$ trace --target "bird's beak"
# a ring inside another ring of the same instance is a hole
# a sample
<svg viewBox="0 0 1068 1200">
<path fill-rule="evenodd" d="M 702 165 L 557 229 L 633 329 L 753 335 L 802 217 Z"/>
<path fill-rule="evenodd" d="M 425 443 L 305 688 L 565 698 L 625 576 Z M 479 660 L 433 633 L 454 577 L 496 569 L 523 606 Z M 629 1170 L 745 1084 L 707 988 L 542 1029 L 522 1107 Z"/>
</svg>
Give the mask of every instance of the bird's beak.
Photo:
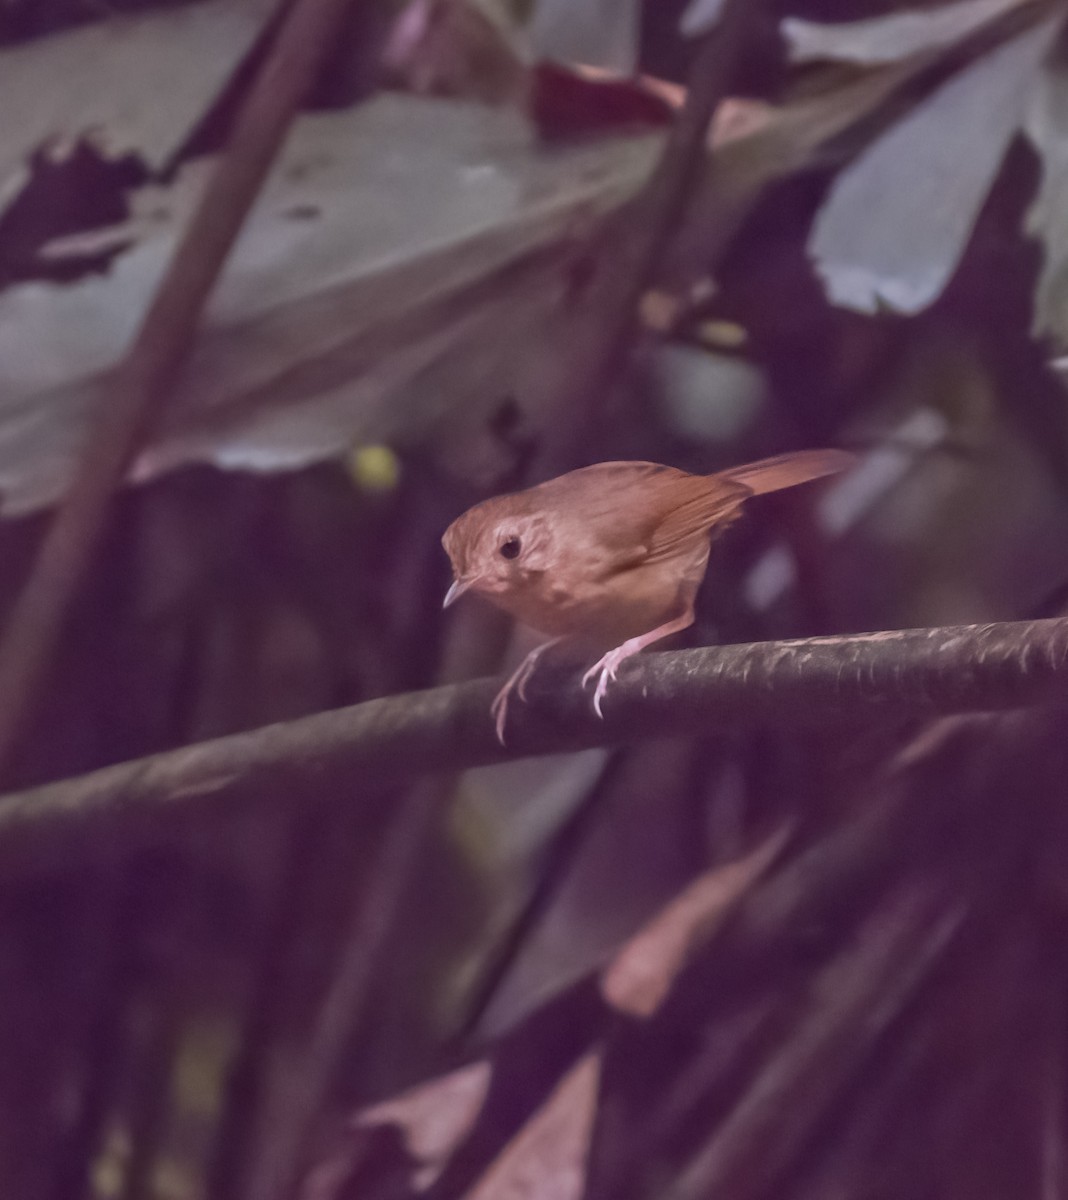
<svg viewBox="0 0 1068 1200">
<path fill-rule="evenodd" d="M 470 588 L 474 581 L 472 577 L 464 579 L 456 579 L 449 588 L 445 596 L 443 603 L 443 609 L 447 609 L 451 605 L 466 591 Z"/>
</svg>

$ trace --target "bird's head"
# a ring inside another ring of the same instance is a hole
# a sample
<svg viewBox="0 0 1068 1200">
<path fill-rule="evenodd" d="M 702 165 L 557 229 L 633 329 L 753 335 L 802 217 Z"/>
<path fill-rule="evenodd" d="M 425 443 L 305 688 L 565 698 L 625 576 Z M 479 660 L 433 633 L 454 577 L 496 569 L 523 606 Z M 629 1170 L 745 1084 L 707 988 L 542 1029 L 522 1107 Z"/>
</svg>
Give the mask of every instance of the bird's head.
<svg viewBox="0 0 1068 1200">
<path fill-rule="evenodd" d="M 453 566 L 454 581 L 445 598 L 446 608 L 468 590 L 484 595 L 506 610 L 512 608 L 509 599 L 520 596 L 531 583 L 549 568 L 552 557 L 552 540 L 550 526 L 544 515 L 532 512 L 518 502 L 523 498 L 507 496 L 487 501 L 472 508 L 455 520 L 445 532 L 442 542 Z"/>
</svg>

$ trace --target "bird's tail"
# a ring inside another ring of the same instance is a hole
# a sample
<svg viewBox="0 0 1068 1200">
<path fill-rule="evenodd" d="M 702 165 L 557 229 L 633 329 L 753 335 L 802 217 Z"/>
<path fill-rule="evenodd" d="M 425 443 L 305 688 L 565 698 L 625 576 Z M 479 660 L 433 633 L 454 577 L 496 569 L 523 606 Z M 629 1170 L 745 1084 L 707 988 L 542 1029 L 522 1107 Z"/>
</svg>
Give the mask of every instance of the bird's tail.
<svg viewBox="0 0 1068 1200">
<path fill-rule="evenodd" d="M 787 488 L 817 478 L 845 470 L 856 461 L 856 456 L 846 451 L 835 449 L 805 450 L 783 454 L 722 472 L 720 478 L 738 482 L 749 488 L 753 494 L 761 494 Z"/>
</svg>

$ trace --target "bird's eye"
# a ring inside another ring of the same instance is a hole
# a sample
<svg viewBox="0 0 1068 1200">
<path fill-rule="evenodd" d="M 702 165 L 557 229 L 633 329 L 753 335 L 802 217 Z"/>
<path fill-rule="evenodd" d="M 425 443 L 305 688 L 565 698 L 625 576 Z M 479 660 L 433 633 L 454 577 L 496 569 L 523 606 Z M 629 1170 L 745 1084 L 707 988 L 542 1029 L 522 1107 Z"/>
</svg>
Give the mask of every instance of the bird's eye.
<svg viewBox="0 0 1068 1200">
<path fill-rule="evenodd" d="M 499 551 L 502 557 L 509 560 L 513 560 L 517 558 L 521 549 L 521 543 L 518 537 L 513 536 L 506 539 L 500 546 Z"/>
</svg>

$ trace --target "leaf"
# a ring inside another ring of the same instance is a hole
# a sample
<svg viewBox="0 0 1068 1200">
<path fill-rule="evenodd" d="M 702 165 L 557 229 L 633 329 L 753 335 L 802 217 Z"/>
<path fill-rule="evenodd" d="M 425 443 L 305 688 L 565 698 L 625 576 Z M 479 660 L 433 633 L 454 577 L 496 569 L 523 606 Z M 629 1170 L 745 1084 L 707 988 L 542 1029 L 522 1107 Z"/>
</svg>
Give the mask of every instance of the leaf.
<svg viewBox="0 0 1068 1200">
<path fill-rule="evenodd" d="M 168 162 L 252 44 L 274 7 L 273 0 L 213 0 L 207 2 L 168 8 L 143 16 L 108 19 L 83 28 L 0 50 L 0 111 L 5 115 L 0 131 L 0 201 L 9 200 L 22 173 L 22 164 L 36 148 L 53 141 L 66 146 L 87 135 L 111 154 L 135 151 L 153 168 Z"/>
<path fill-rule="evenodd" d="M 790 60 L 797 62 L 831 60 L 862 65 L 886 64 L 934 50 L 949 49 L 1011 10 L 1033 2 L 1029 0 L 960 0 L 960 2 L 840 24 L 826 24 L 790 17 L 784 19 L 780 27 L 788 44 Z"/>
<path fill-rule="evenodd" d="M 763 190 L 774 182 L 826 160 L 828 144 L 841 145 L 848 133 L 867 121 L 897 92 L 922 69 L 922 64 L 913 61 L 867 71 L 861 78 L 813 95 L 805 95 L 779 107 L 751 101 L 726 101 L 717 112 L 712 128 L 713 154 L 668 253 L 660 276 L 676 290 L 683 291 L 707 278 L 719 255 Z"/>
<path fill-rule="evenodd" d="M 604 971 L 600 988 L 606 1001 L 615 1008 L 634 1017 L 648 1018 L 661 1006 L 678 975 L 690 959 L 695 949 L 705 944 L 751 888 L 770 866 L 786 844 L 792 830 L 783 826 L 744 858 L 724 866 L 714 867 L 694 881 L 627 943 Z"/>
<path fill-rule="evenodd" d="M 498 446 L 484 430 L 501 397 L 517 387 L 529 355 L 566 291 L 565 252 L 573 240 L 640 186 L 655 156 L 660 135 L 603 138 L 573 146 L 541 148 L 521 113 L 472 104 L 385 94 L 355 110 L 304 116 L 297 122 L 209 305 L 202 332 L 162 428 L 135 467 L 139 481 L 194 461 L 264 471 L 291 469 L 345 452 L 354 442 L 405 438 L 410 446 L 428 445 L 439 458 L 462 444 L 465 473 L 478 480 Z M 171 187 L 148 189 L 135 199 L 135 220 L 110 232 L 115 245 L 126 245 L 107 273 L 71 284 L 29 283 L 0 292 L 0 482 L 5 512 L 25 511 L 52 502 L 67 484 L 91 407 L 107 395 L 109 369 L 123 354 L 196 199 L 209 163 L 188 166 Z"/>
<path fill-rule="evenodd" d="M 538 0 L 528 30 L 531 49 L 535 57 L 605 68 L 623 74 L 633 73 L 637 68 L 641 10 L 637 0 Z"/>
<path fill-rule="evenodd" d="M 1061 349 L 1068 347 L 1068 209 L 1064 202 L 1068 189 L 1068 73 L 1063 62 L 1057 62 L 1040 73 L 1025 129 L 1041 159 L 1042 175 L 1038 192 L 1026 218 L 1026 231 L 1042 240 L 1044 257 L 1035 297 L 1034 333 L 1051 337 Z"/>
<path fill-rule="evenodd" d="M 401 1132 L 405 1148 L 420 1165 L 412 1180 L 416 1190 L 424 1190 L 433 1184 L 456 1149 L 471 1131 L 481 1111 L 492 1080 L 492 1067 L 488 1061 L 477 1061 L 439 1078 L 420 1084 L 397 1096 L 364 1109 L 353 1118 L 352 1126 L 365 1128 L 394 1124 Z"/>
<path fill-rule="evenodd" d="M 912 885 L 890 895 L 854 934 L 855 940 L 818 971 L 812 971 L 790 1031 L 736 1092 L 726 1116 L 708 1131 L 707 1139 L 677 1178 L 677 1197 L 729 1197 L 734 1200 L 790 1194 L 784 1185 L 785 1177 L 820 1130 L 826 1130 L 825 1115 L 830 1107 L 856 1091 L 857 1080 L 881 1039 L 945 959 L 971 911 L 972 901 L 967 896 L 939 895 L 931 884 Z"/>
<path fill-rule="evenodd" d="M 600 1051 L 593 1051 L 584 1056 L 560 1082 L 549 1098 L 505 1148 L 474 1187 L 466 1193 L 465 1200 L 580 1200 L 585 1193 L 587 1165 L 596 1110 L 602 1063 Z"/>
<path fill-rule="evenodd" d="M 528 924 L 504 975 L 495 988 L 477 1028 L 480 1037 L 499 1037 L 577 981 L 596 978 L 629 939 L 679 891 L 679 882 L 692 870 L 685 848 L 673 834 L 676 805 L 683 804 L 689 785 L 689 762 L 682 743 L 664 743 L 632 756 L 590 790 L 590 775 L 598 769 L 597 750 L 584 759 L 573 755 L 553 769 L 541 769 L 541 795 L 530 795 L 520 828 L 527 827 L 526 844 L 532 845 L 531 825 L 578 803 L 537 868 L 539 885 L 550 884 L 536 907 L 537 923 Z M 482 779 L 482 772 L 472 772 L 487 791 L 482 810 L 489 810 L 489 791 L 496 785 L 496 802 L 515 780 Z M 538 775 L 528 774 L 528 784 L 538 787 Z M 585 801 L 580 790 L 584 774 L 587 780 Z"/>
<path fill-rule="evenodd" d="M 535 869 L 545 870 L 543 855 L 562 837 L 573 837 L 573 823 L 604 770 L 608 752 L 596 749 L 574 753 L 524 759 L 468 770 L 462 775 L 454 802 L 452 825 L 457 840 L 464 848 L 467 867 L 478 875 L 480 885 L 492 899 L 482 935 L 471 950 L 468 981 L 463 993 L 464 1021 L 472 1023 L 481 1038 L 501 1035 L 558 990 L 591 969 L 587 957 L 574 962 L 567 952 L 588 939 L 575 937 L 573 925 L 564 948 L 554 944 L 548 955 L 548 969 L 536 951 L 546 932 L 544 924 L 534 936 L 535 951 L 531 957 L 529 941 L 521 950 L 511 943 L 514 931 L 536 889 Z M 522 626 L 515 629 L 502 669 L 508 671 L 536 642 Z M 518 950 L 518 960 L 507 964 L 500 960 L 501 951 Z M 490 985 L 504 965 L 509 967 L 494 987 Z"/>
<path fill-rule="evenodd" d="M 907 314 L 919 313 L 940 295 L 958 264 L 979 212 L 1023 116 L 1034 85 L 1036 71 L 1064 20 L 1059 16 L 1044 21 L 994 50 L 955 76 L 878 139 L 837 177 L 817 218 L 808 248 L 833 303 L 872 314 L 885 307 Z"/>
</svg>

